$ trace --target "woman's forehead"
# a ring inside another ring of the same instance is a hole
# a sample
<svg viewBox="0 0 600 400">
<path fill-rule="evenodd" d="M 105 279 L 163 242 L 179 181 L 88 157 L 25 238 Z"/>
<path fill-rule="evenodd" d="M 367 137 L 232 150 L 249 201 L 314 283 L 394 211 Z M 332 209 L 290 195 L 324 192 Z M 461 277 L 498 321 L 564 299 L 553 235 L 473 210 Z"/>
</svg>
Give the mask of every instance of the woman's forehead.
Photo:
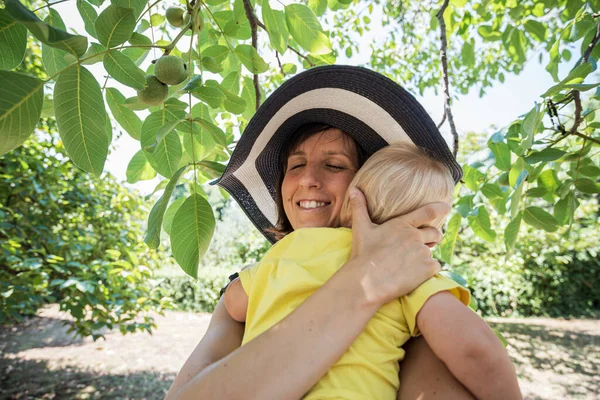
<svg viewBox="0 0 600 400">
<path fill-rule="evenodd" d="M 290 156 L 299 155 L 313 154 L 316 152 L 328 155 L 345 155 L 350 157 L 354 157 L 358 155 L 358 151 L 355 141 L 348 135 L 335 127 L 330 129 L 316 133 L 307 138 L 292 149 Z"/>
</svg>

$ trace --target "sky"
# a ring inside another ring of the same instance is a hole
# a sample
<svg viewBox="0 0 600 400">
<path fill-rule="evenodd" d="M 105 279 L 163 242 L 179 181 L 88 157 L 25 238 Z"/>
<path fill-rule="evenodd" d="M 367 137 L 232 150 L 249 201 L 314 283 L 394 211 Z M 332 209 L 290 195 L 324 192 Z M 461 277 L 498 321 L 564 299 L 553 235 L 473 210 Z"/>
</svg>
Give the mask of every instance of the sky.
<svg viewBox="0 0 600 400">
<path fill-rule="evenodd" d="M 452 103 L 452 111 L 458 133 L 475 132 L 489 132 L 495 127 L 504 127 L 521 115 L 526 113 L 534 106 L 534 102 L 542 100 L 539 96 L 547 90 L 553 83 L 552 79 L 539 62 L 537 57 L 532 57 L 519 76 L 507 75 L 504 83 L 497 82 L 492 88 L 488 88 L 486 95 L 479 99 L 478 90 L 472 90 L 466 95 L 462 95 Z M 121 181 L 126 181 L 126 171 L 129 161 L 140 148 L 139 142 L 124 133 L 113 143 L 114 149 L 109 155 L 105 169 Z M 436 123 L 441 120 L 443 113 L 444 99 L 440 86 L 439 95 L 435 95 L 432 90 L 417 98 Z M 60 3 L 55 6 L 67 24 L 77 32 L 85 33 L 83 22 L 73 2 Z M 368 60 L 369 44 L 379 32 L 375 29 L 362 38 L 365 51 L 350 59 L 338 58 L 339 63 L 357 65 Z M 125 184 L 140 191 L 143 195 L 151 193 L 159 180 L 155 180 L 139 182 L 133 185 Z M 103 83 L 105 73 L 100 63 L 88 67 L 99 82 Z M 111 80 L 108 86 L 117 88 L 127 96 L 135 95 L 134 90 L 123 86 Z M 450 131 L 447 121 L 440 130 L 450 143 Z M 264 58 L 270 65 L 276 65 L 275 59 Z M 186 45 L 184 36 L 178 47 L 184 49 Z"/>
</svg>

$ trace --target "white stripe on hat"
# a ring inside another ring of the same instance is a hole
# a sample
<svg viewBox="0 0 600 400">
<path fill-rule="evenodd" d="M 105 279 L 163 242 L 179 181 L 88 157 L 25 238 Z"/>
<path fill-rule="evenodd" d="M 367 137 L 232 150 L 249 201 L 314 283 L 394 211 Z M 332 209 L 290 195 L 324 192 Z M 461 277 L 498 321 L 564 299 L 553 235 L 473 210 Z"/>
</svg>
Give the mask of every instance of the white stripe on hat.
<svg viewBox="0 0 600 400">
<path fill-rule="evenodd" d="M 313 109 L 333 109 L 351 115 L 364 123 L 375 131 L 388 143 L 393 143 L 411 140 L 399 123 L 386 111 L 376 103 L 354 92 L 337 88 L 322 88 L 306 92 L 294 98 L 280 108 L 278 112 L 270 119 L 254 143 L 245 161 L 233 174 L 246 188 L 259 209 L 274 227 L 278 218 L 276 205 L 256 168 L 255 161 L 279 127 L 291 117 L 303 111 Z"/>
</svg>

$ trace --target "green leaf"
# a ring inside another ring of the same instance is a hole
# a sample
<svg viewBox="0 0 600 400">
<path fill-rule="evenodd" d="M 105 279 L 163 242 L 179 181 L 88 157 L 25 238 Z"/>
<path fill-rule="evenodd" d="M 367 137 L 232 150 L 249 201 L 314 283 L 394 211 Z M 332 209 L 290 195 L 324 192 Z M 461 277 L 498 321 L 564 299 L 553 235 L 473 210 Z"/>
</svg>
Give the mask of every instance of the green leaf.
<svg viewBox="0 0 600 400">
<path fill-rule="evenodd" d="M 224 92 L 226 98 L 223 104 L 225 109 L 230 112 L 234 114 L 242 114 L 245 110 L 247 106 L 246 102 L 242 98 L 227 91 Z"/>
<path fill-rule="evenodd" d="M 497 183 L 486 183 L 481 187 L 481 192 L 490 202 L 494 207 L 500 214 L 504 214 L 506 211 L 506 205 L 508 194 L 499 187 Z"/>
<path fill-rule="evenodd" d="M 134 13 L 135 18 L 140 17 L 139 16 L 146 6 L 149 0 L 111 0 L 111 4 L 127 9 L 132 9 Z"/>
<path fill-rule="evenodd" d="M 333 51 L 329 37 L 324 33 L 320 24 L 312 10 L 306 6 L 301 4 L 290 4 L 285 7 L 285 15 L 288 28 L 291 35 L 298 44 L 312 54 L 317 55 L 327 54 Z"/>
<path fill-rule="evenodd" d="M 82 59 L 86 59 L 80 64 L 87 65 L 91 65 L 100 62 L 102 62 L 104 54 L 107 49 L 103 46 L 97 43 L 91 43 L 90 47 Z"/>
<path fill-rule="evenodd" d="M 480 26 L 479 26 L 477 32 L 478 30 L 479 35 L 486 41 L 492 41 L 501 40 L 502 36 L 501 32 L 497 29 L 489 25 L 482 25 Z"/>
<path fill-rule="evenodd" d="M 463 45 L 461 55 L 463 64 L 466 66 L 473 66 L 475 62 L 475 53 L 474 44 L 470 41 L 466 41 Z"/>
<path fill-rule="evenodd" d="M 230 73 L 225 77 L 221 83 L 221 87 L 225 90 L 230 92 L 235 95 L 238 95 L 240 90 L 240 79 L 241 75 L 240 71 L 235 71 Z"/>
<path fill-rule="evenodd" d="M 114 5 L 109 5 L 98 17 L 95 24 L 99 42 L 108 48 L 115 47 L 128 41 L 132 35 L 135 27 L 135 19 L 133 10 L 124 8 Z"/>
<path fill-rule="evenodd" d="M 0 70 L 9 70 L 17 67 L 22 61 L 25 55 L 27 44 L 27 31 L 25 27 L 13 19 L 5 9 L 0 9 Z"/>
<path fill-rule="evenodd" d="M 576 198 L 573 192 L 569 192 L 566 196 L 558 201 L 554 206 L 553 213 L 559 224 L 571 223 L 572 222 L 575 210 L 578 206 Z"/>
<path fill-rule="evenodd" d="M 440 252 L 442 260 L 448 264 L 452 264 L 452 257 L 454 253 L 454 250 L 462 218 L 460 213 L 456 213 L 449 221 L 442 241 L 440 245 Z"/>
<path fill-rule="evenodd" d="M 226 97 L 224 93 L 219 88 L 212 86 L 208 86 L 204 85 L 196 88 L 190 91 L 193 95 L 213 108 L 217 108 L 222 105 Z"/>
<path fill-rule="evenodd" d="M 205 120 L 209 122 L 212 122 L 213 120 L 210 114 L 209 109 L 204 103 L 200 102 L 193 106 L 191 112 L 193 117 L 195 118 L 199 118 Z"/>
<path fill-rule="evenodd" d="M 485 175 L 476 169 L 467 165 L 463 166 L 464 174 L 463 181 L 465 182 L 465 186 L 472 191 L 477 192 L 480 186 L 485 180 Z"/>
<path fill-rule="evenodd" d="M 174 130 L 176 126 L 182 122 L 182 120 L 175 119 L 170 121 L 169 121 L 161 127 L 160 127 L 156 133 L 156 141 L 159 142 L 165 138 L 163 137 L 165 137 Z"/>
<path fill-rule="evenodd" d="M 526 196 L 530 197 L 535 198 L 543 197 L 548 194 L 548 192 L 546 188 L 542 186 L 540 186 L 533 188 L 529 189 L 526 193 Z"/>
<path fill-rule="evenodd" d="M 286 63 L 282 65 L 282 69 L 285 74 L 295 74 L 297 71 L 297 66 L 294 64 L 290 63 Z"/>
<path fill-rule="evenodd" d="M 308 7 L 314 12 L 316 16 L 322 16 L 325 12 L 327 9 L 327 0 L 308 0 Z M 264 3 L 267 0 L 263 0 L 263 5 Z"/>
<path fill-rule="evenodd" d="M 511 167 L 511 153 L 509 148 L 507 144 L 503 142 L 496 143 L 490 142 L 488 146 L 494 155 L 496 161 L 495 162 L 496 167 L 504 171 L 509 171 Z"/>
<path fill-rule="evenodd" d="M 491 229 L 491 224 L 489 216 L 487 209 L 483 206 L 479 206 L 476 211 L 478 213 L 474 216 L 470 216 L 468 220 L 470 226 L 475 234 L 482 239 L 489 242 L 494 242 L 496 238 L 496 232 Z"/>
<path fill-rule="evenodd" d="M 23 143 L 31 134 L 40 118 L 43 104 L 44 96 L 43 92 L 44 82 L 37 78 L 31 76 L 9 71 L 0 71 L 0 157 Z"/>
<path fill-rule="evenodd" d="M 221 129 L 209 121 L 199 118 L 194 118 L 194 122 L 198 123 L 201 130 L 205 130 L 211 134 L 216 143 L 217 143 L 223 147 L 226 147 L 227 143 L 226 142 L 225 135 Z"/>
<path fill-rule="evenodd" d="M 130 109 L 125 104 L 126 99 L 116 88 L 106 88 L 106 100 L 113 116 L 122 128 L 133 138 L 140 141 L 142 126 L 142 122 L 138 116 Z"/>
<path fill-rule="evenodd" d="M 575 182 L 575 186 L 580 192 L 585 193 L 591 194 L 600 193 L 600 185 L 599 185 L 590 179 L 586 178 L 578 178 Z"/>
<path fill-rule="evenodd" d="M 155 178 L 157 174 L 148 161 L 145 156 L 143 150 L 139 150 L 133 157 L 130 161 L 127 168 L 126 172 L 127 182 L 132 184 L 139 181 L 148 180 Z"/>
<path fill-rule="evenodd" d="M 112 125 L 110 120 L 111 119 L 107 117 L 106 120 L 105 129 L 106 135 L 108 139 L 109 145 L 112 141 L 113 135 L 112 129 Z"/>
<path fill-rule="evenodd" d="M 210 57 L 214 58 L 216 62 L 220 63 L 224 61 L 227 57 L 230 52 L 229 47 L 220 45 L 212 45 L 203 50 L 202 51 L 202 56 Z"/>
<path fill-rule="evenodd" d="M 69 65 L 77 61 L 77 60 L 71 53 L 43 44 L 42 45 L 42 62 L 47 73 L 51 76 L 53 76 L 64 69 Z M 66 30 L 65 25 L 57 11 L 51 8 L 48 15 L 44 21 L 48 24 L 59 29 Z"/>
<path fill-rule="evenodd" d="M 149 46 L 145 48 L 126 48 L 122 50 L 122 53 L 132 59 L 136 66 L 141 65 L 146 58 L 150 50 Z M 134 46 L 140 45 L 145 46 L 153 45 L 151 39 L 137 32 L 133 32 L 128 42 Z"/>
<path fill-rule="evenodd" d="M 554 148 L 550 147 L 538 152 L 533 152 L 525 158 L 525 162 L 529 164 L 535 164 L 541 162 L 549 162 L 554 161 L 562 157 L 567 152 Z"/>
<path fill-rule="evenodd" d="M 185 118 L 185 111 L 181 109 L 175 109 L 167 110 L 165 102 L 165 107 L 159 111 L 151 113 L 144 121 L 142 125 L 142 131 L 140 141 L 142 147 L 150 164 L 160 173 L 162 171 L 158 171 L 158 166 L 153 153 L 158 145 L 156 141 L 156 134 L 161 127 L 165 125 L 168 121 L 177 120 L 181 120 Z M 161 145 L 165 146 L 166 142 Z"/>
<path fill-rule="evenodd" d="M 54 104 L 53 99 L 49 98 L 50 97 L 45 97 L 43 101 L 43 105 L 41 114 L 40 118 L 50 118 L 54 117 Z"/>
<path fill-rule="evenodd" d="M 83 36 L 76 35 L 72 35 L 62 30 L 53 27 L 40 20 L 34 13 L 29 10 L 17 0 L 5 0 L 5 9 L 10 14 L 13 19 L 22 24 L 41 42 L 52 47 L 66 51 L 78 57 L 82 56 L 86 52 L 88 43 L 87 38 Z"/>
<path fill-rule="evenodd" d="M 248 77 L 243 77 L 242 82 L 242 89 L 241 96 L 246 102 L 248 106 L 243 116 L 246 120 L 250 120 L 250 118 L 254 115 L 256 108 L 256 94 L 254 84 L 252 79 Z"/>
<path fill-rule="evenodd" d="M 117 81 L 125 85 L 138 90 L 144 89 L 146 80 L 144 74 L 129 57 L 116 50 L 112 50 L 104 54 L 103 63 L 104 67 L 111 77 Z"/>
<path fill-rule="evenodd" d="M 54 98 L 55 112 L 58 129 L 68 155 L 78 167 L 99 177 L 103 170 L 108 152 L 109 143 L 105 130 L 107 117 L 101 92 L 100 85 L 89 71 L 80 65 L 75 65 L 60 74 L 54 88 Z"/>
<path fill-rule="evenodd" d="M 156 14 L 152 14 L 150 18 L 150 22 L 151 26 L 158 26 L 162 24 L 165 20 L 165 16 L 164 15 L 155 13 Z"/>
<path fill-rule="evenodd" d="M 474 195 L 469 195 L 467 196 L 463 196 L 458 200 L 456 204 L 457 210 L 464 218 L 466 218 L 472 213 L 473 209 L 473 203 Z"/>
<path fill-rule="evenodd" d="M 525 168 L 525 162 L 523 158 L 519 157 L 515 163 L 512 166 L 509 173 L 509 184 L 512 188 L 516 188 L 526 178 L 528 174 Z"/>
<path fill-rule="evenodd" d="M 514 249 L 520 228 L 521 223 L 522 219 L 522 214 L 520 211 L 510 222 L 505 229 L 504 236 L 504 241 L 508 253 Z"/>
<path fill-rule="evenodd" d="M 176 213 L 179 208 L 183 203 L 185 201 L 185 197 L 180 197 L 171 203 L 166 210 L 164 217 L 162 226 L 164 231 L 168 234 L 171 235 L 171 230 L 173 219 Z"/>
<path fill-rule="evenodd" d="M 533 36 L 537 41 L 542 42 L 546 42 L 547 31 L 546 26 L 540 22 L 530 19 L 524 23 L 525 30 Z"/>
<path fill-rule="evenodd" d="M 200 127 L 198 134 L 190 134 L 189 132 L 183 135 L 183 145 L 186 152 L 192 160 L 201 161 L 211 154 L 216 145 L 215 141 L 210 131 L 202 127 Z M 196 126 L 201 126 L 198 124 L 193 124 Z"/>
<path fill-rule="evenodd" d="M 85 29 L 92 37 L 97 38 L 95 26 L 95 22 L 98 16 L 96 11 L 94 7 L 84 0 L 77 0 L 77 8 L 84 22 Z"/>
<path fill-rule="evenodd" d="M 266 72 L 268 69 L 268 65 L 251 45 L 240 44 L 235 49 L 235 53 L 238 57 L 243 65 L 248 69 L 248 71 L 254 74 L 258 74 Z"/>
<path fill-rule="evenodd" d="M 171 245 L 174 257 L 183 270 L 192 277 L 197 278 L 198 266 L 200 259 L 204 254 L 208 248 L 214 232 L 215 225 L 215 221 L 211 206 L 205 198 L 198 194 L 191 194 L 179 208 L 174 216 L 171 231 Z"/>
<path fill-rule="evenodd" d="M 550 214 L 539 207 L 532 206 L 525 208 L 523 217 L 526 223 L 536 228 L 546 230 L 544 231 L 553 232 L 557 229 L 559 224 L 555 217 Z"/>
<path fill-rule="evenodd" d="M 156 164 L 155 170 L 162 175 L 168 178 L 172 177 L 177 170 L 182 156 L 182 148 L 179 136 L 176 132 L 171 132 L 158 141 L 153 153 Z"/>
<path fill-rule="evenodd" d="M 286 22 L 285 13 L 278 10 L 272 10 L 268 0 L 263 1 L 262 11 L 263 21 L 269 36 L 271 47 L 281 54 L 285 53 L 287 49 L 289 37 L 289 31 Z"/>
<path fill-rule="evenodd" d="M 187 166 L 184 166 L 174 173 L 166 186 L 163 194 L 160 198 L 154 205 L 152 208 L 148 218 L 148 228 L 144 242 L 152 249 L 158 249 L 160 242 L 160 232 L 164 216 L 169 200 L 178 181 L 187 168 Z"/>
<path fill-rule="evenodd" d="M 600 176 L 600 168 L 596 166 L 590 165 L 591 166 L 587 166 L 579 168 L 579 171 L 582 175 L 591 177 L 595 177 Z"/>
<path fill-rule="evenodd" d="M 534 137 L 537 132 L 542 120 L 544 113 L 539 104 L 536 104 L 528 113 L 525 117 L 523 121 L 522 128 L 524 136 L 523 140 L 520 145 L 519 148 L 523 150 L 528 150 L 532 146 Z"/>
</svg>

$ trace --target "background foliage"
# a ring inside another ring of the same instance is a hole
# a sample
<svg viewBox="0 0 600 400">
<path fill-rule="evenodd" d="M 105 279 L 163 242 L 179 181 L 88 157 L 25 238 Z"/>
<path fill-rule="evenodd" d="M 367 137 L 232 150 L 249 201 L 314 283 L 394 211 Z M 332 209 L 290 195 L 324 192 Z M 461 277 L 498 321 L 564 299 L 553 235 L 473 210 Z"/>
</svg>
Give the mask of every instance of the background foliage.
<svg viewBox="0 0 600 400">
<path fill-rule="evenodd" d="M 59 303 L 61 309 L 70 313 L 75 319 L 73 329 L 80 335 L 100 336 L 105 328 L 120 328 L 123 333 L 139 330 L 151 331 L 152 319 L 148 314 L 150 310 L 159 311 L 168 303 L 154 288 L 152 271 L 161 260 L 158 254 L 145 248 L 142 242 L 141 223 L 147 212 L 141 199 L 120 186 L 109 174 L 101 180 L 91 179 L 89 175 L 73 167 L 58 143 L 53 143 L 44 136 L 31 138 L 26 144 L 0 159 L 0 287 L 0 323 L 34 314 L 41 305 L 51 302 Z"/>
</svg>

